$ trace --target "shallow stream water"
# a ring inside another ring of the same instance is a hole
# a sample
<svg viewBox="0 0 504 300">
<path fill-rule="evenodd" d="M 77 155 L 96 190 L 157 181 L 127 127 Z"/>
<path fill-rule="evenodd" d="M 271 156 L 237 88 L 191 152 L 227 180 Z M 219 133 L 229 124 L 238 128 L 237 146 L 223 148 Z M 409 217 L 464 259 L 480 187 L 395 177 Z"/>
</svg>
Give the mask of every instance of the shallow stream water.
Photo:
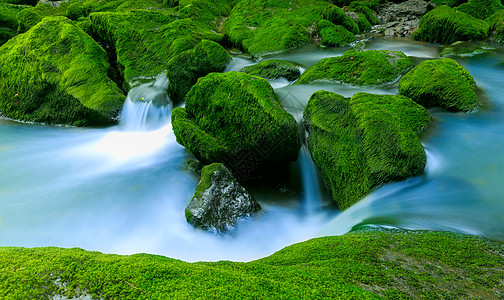
<svg viewBox="0 0 504 300">
<path fill-rule="evenodd" d="M 193 194 L 198 178 L 184 167 L 184 161 L 191 157 L 175 140 L 169 121 L 171 104 L 165 92 L 167 81 L 162 76 L 139 86 L 129 93 L 120 125 L 108 128 L 74 128 L 27 124 L 0 119 L 0 245 L 33 247 L 44 246 L 77 247 L 109 253 L 129 254 L 143 252 L 163 255 L 188 261 L 233 260 L 245 261 L 269 255 L 287 245 L 321 235 L 342 234 L 362 225 L 396 226 L 405 228 L 445 230 L 483 235 L 495 239 L 504 239 L 504 88 L 503 67 L 497 64 L 504 61 L 504 51 L 498 50 L 490 54 L 457 60 L 472 74 L 488 103 L 486 108 L 472 114 L 431 111 L 434 123 L 422 139 L 428 155 L 428 165 L 424 176 L 383 186 L 349 209 L 341 213 L 328 205 L 329 197 L 304 145 L 286 178 L 270 186 L 253 185 L 249 187 L 265 211 L 254 218 L 242 221 L 231 234 L 220 236 L 194 229 L 186 223 L 183 211 Z M 285 108 L 299 120 L 310 96 L 315 90 L 326 89 L 348 96 L 360 91 L 397 94 L 396 86 L 380 89 L 365 89 L 325 83 L 306 86 L 289 85 L 287 81 L 277 80 L 271 82 Z M 377 39 L 368 43 L 367 49 L 401 50 L 417 61 L 437 57 L 441 46 L 402 40 Z M 296 62 L 305 70 L 322 58 L 341 55 L 346 48 L 331 49 L 308 46 L 272 57 Z M 226 71 L 236 70 L 256 62 L 236 56 Z M 148 103 L 154 98 L 156 105 Z"/>
</svg>

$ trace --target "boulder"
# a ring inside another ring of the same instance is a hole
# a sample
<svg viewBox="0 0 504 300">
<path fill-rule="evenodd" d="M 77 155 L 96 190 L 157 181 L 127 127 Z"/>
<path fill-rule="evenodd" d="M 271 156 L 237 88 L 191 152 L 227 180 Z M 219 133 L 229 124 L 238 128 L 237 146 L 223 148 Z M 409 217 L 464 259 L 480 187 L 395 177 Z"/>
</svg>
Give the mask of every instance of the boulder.
<svg viewBox="0 0 504 300">
<path fill-rule="evenodd" d="M 455 9 L 466 13 L 476 18 L 481 19 L 485 19 L 504 8 L 500 0 L 470 0 L 467 2 L 462 4 Z"/>
<path fill-rule="evenodd" d="M 325 9 L 322 15 L 324 19 L 329 21 L 336 25 L 341 25 L 347 30 L 354 34 L 359 34 L 359 29 L 358 25 L 351 17 L 347 16 L 343 10 L 339 6 L 331 5 Z"/>
<path fill-rule="evenodd" d="M 203 40 L 191 49 L 183 52 L 177 55 L 170 60 L 167 65 L 167 76 L 169 80 L 169 86 L 168 90 L 172 101 L 181 101 L 193 85 L 197 82 L 198 78 L 205 76 L 212 72 L 222 72 L 231 60 L 231 57 L 223 47 L 217 43 L 209 40 Z"/>
<path fill-rule="evenodd" d="M 346 83 L 359 86 L 381 86 L 390 84 L 398 80 L 400 76 L 409 70 L 412 65 L 410 59 L 403 53 L 399 51 L 378 50 L 360 51 L 354 51 L 353 49 L 345 52 L 342 56 L 325 58 L 321 60 L 305 72 L 296 83 L 299 84 L 308 84 L 314 81 L 330 81 Z"/>
<path fill-rule="evenodd" d="M 228 72 L 226 73 L 212 73 L 199 79 L 186 96 L 185 108 L 180 107 L 173 110 L 172 117 L 172 125 L 177 141 L 189 151 L 200 161 L 205 164 L 216 162 L 224 163 L 241 181 L 255 175 L 262 175 L 267 174 L 281 166 L 285 166 L 288 162 L 296 160 L 300 146 L 296 122 L 293 116 L 282 109 L 269 83 L 263 78 L 239 72 Z"/>
<path fill-rule="evenodd" d="M 449 58 L 440 58 L 442 59 L 424 61 L 407 73 L 403 77 L 399 82 L 398 89 L 400 94 L 408 97 L 426 108 L 435 107 L 441 107 L 448 111 L 465 111 L 467 112 L 477 110 L 479 106 L 479 102 L 475 91 L 476 85 L 474 80 L 468 72 L 454 60 Z"/>
<path fill-rule="evenodd" d="M 350 32 L 341 25 L 336 25 L 331 22 L 327 20 L 320 20 L 317 24 L 317 30 L 320 35 L 320 44 L 326 46 L 333 47 L 344 46 L 348 45 L 356 40 L 356 38 L 354 34 Z"/>
<path fill-rule="evenodd" d="M 390 95 L 378 95 L 363 93 L 357 93 L 351 98 L 346 98 L 340 95 L 326 91 L 317 91 L 311 97 L 304 111 L 304 123 L 308 134 L 307 141 L 314 162 L 321 171 L 334 200 L 340 209 L 346 209 L 377 187 L 391 181 L 395 181 L 422 174 L 426 163 L 426 155 L 417 135 L 429 124 L 431 118 L 428 112 L 422 107 L 404 96 Z"/>
<path fill-rule="evenodd" d="M 125 96 L 115 83 L 108 77 L 109 65 L 107 54 L 104 49 L 89 36 L 65 17 L 48 17 L 36 25 L 26 33 L 16 36 L 3 45 L 0 49 L 0 110 L 5 116 L 18 120 L 40 122 L 52 124 L 65 124 L 77 126 L 111 124 L 116 120 L 124 102 Z"/>
<path fill-rule="evenodd" d="M 500 43 L 504 43 L 504 10 L 500 10 L 492 15 L 486 19 L 484 20 L 488 23 L 490 27 L 490 32 L 493 32 L 493 38 L 496 42 Z"/>
<path fill-rule="evenodd" d="M 240 185 L 230 170 L 220 163 L 214 163 L 203 168 L 201 172 L 201 179 L 196 188 L 194 195 L 185 210 L 185 216 L 187 221 L 194 226 L 202 229 L 219 233 L 223 233 L 234 228 L 239 220 L 261 211 L 261 207 L 247 191 L 244 187 Z"/>
<path fill-rule="evenodd" d="M 296 80 L 301 74 L 299 66 L 291 62 L 277 59 L 273 59 L 269 60 L 265 60 L 253 65 L 242 68 L 240 71 L 248 74 L 258 76 L 267 79 L 277 79 L 283 77 L 290 81 Z"/>
</svg>

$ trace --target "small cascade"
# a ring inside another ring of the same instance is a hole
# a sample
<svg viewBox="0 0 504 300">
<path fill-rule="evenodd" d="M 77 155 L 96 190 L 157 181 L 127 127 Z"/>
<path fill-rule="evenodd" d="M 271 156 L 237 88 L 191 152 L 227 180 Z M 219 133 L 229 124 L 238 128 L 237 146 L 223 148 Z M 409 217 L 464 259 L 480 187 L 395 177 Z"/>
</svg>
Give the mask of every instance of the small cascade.
<svg viewBox="0 0 504 300">
<path fill-rule="evenodd" d="M 317 171 L 307 146 L 304 143 L 301 148 L 300 155 L 300 160 L 302 179 L 303 188 L 304 194 L 302 202 L 302 211 L 307 215 L 311 215 L 317 212 L 320 208 L 321 192 Z"/>
<path fill-rule="evenodd" d="M 157 77 L 155 81 L 140 84 L 132 88 L 129 92 L 122 111 L 120 126 L 124 131 L 152 131 L 163 127 L 169 124 L 172 107 L 172 103 L 167 93 L 168 85 L 168 80 L 165 73 L 163 73 Z"/>
</svg>

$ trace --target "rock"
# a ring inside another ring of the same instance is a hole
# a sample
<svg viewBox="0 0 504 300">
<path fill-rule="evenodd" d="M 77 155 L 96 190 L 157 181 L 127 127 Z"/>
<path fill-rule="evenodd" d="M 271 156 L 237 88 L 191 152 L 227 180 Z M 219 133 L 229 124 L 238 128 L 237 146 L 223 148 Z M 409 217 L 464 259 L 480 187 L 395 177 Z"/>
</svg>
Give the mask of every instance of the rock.
<svg viewBox="0 0 504 300">
<path fill-rule="evenodd" d="M 2 63 L 0 67 L 0 111 L 7 116 L 16 120 L 40 122 L 51 124 L 66 124 L 75 126 L 98 125 L 111 124 L 116 120 L 124 102 L 125 96 L 115 83 L 108 77 L 109 65 L 107 54 L 94 40 L 65 17 L 47 17 L 27 32 L 10 40 L 0 48 L 0 59 Z"/>
<path fill-rule="evenodd" d="M 493 37 L 496 42 L 500 43 L 504 42 L 504 10 L 501 10 L 484 20 L 489 24 L 490 28 L 489 27 L 490 32 L 493 32 Z"/>
<path fill-rule="evenodd" d="M 449 58 L 440 58 L 442 59 L 424 61 L 407 73 L 403 77 L 399 82 L 398 89 L 400 94 L 409 97 L 413 100 L 426 108 L 435 107 L 441 107 L 448 111 L 464 111 L 468 112 L 477 110 L 479 106 L 479 102 L 475 92 L 476 85 L 474 80 L 468 72 L 454 60 Z"/>
<path fill-rule="evenodd" d="M 188 205 L 185 210 L 185 216 L 188 222 L 197 227 L 210 231 L 222 233 L 233 229 L 240 219 L 256 213 L 260 211 L 261 207 L 245 189 L 240 185 L 231 172 L 222 163 L 214 163 L 203 168 L 201 174 L 201 179 L 196 188 L 195 194 Z"/>
<path fill-rule="evenodd" d="M 400 76 L 409 70 L 412 65 L 408 57 L 403 53 L 399 51 L 376 50 L 364 51 L 347 50 L 342 56 L 325 58 L 321 60 L 305 72 L 296 83 L 299 84 L 308 84 L 314 81 L 330 81 L 341 82 L 359 86 L 381 86 L 390 84 L 398 80 Z"/>
<path fill-rule="evenodd" d="M 418 30 L 413 33 L 413 39 L 422 41 L 433 42 L 437 42 L 445 44 L 450 44 L 456 41 L 475 40 L 480 40 L 485 39 L 488 35 L 489 27 L 487 23 L 461 11 L 458 11 L 447 6 L 443 5 L 429 12 L 421 19 Z"/>
<path fill-rule="evenodd" d="M 212 73 L 199 79 L 186 96 L 185 108 L 177 108 L 172 111 L 172 125 L 177 141 L 189 151 L 200 161 L 205 164 L 216 162 L 224 163 L 231 170 L 240 181 L 256 175 L 267 175 L 290 162 L 296 160 L 300 145 L 298 135 L 296 120 L 282 108 L 276 98 L 272 88 L 265 79 L 239 72 L 228 72 L 223 74 L 219 73 Z"/>
<path fill-rule="evenodd" d="M 491 52 L 496 50 L 496 48 L 491 47 L 484 45 L 475 45 L 469 42 L 463 42 L 455 45 L 455 43 L 447 47 L 445 47 L 439 55 L 439 57 L 472 57 L 478 55 L 487 54 Z"/>
<path fill-rule="evenodd" d="M 320 44 L 325 46 L 332 47 L 344 46 L 348 45 L 356 40 L 356 38 L 354 34 L 350 32 L 341 25 L 336 25 L 331 22 L 327 20 L 321 20 L 317 22 L 317 30 L 320 35 Z"/>
<path fill-rule="evenodd" d="M 308 145 L 314 162 L 321 171 L 334 200 L 340 209 L 346 209 L 377 187 L 391 181 L 395 181 L 422 174 L 426 163 L 426 156 L 417 134 L 423 130 L 430 122 L 430 115 L 425 109 L 404 96 L 386 95 L 376 95 L 364 93 L 357 93 L 350 99 L 328 91 L 317 91 L 311 97 L 304 111 L 304 121 L 308 136 Z"/>
<path fill-rule="evenodd" d="M 481 19 L 485 19 L 504 8 L 500 0 L 470 0 L 466 3 L 464 3 L 455 8 L 458 10 L 466 13 L 471 15 L 476 18 Z"/>
<path fill-rule="evenodd" d="M 181 53 L 171 59 L 167 65 L 167 76 L 169 80 L 169 86 L 168 90 L 172 101 L 181 101 L 185 96 L 192 86 L 196 83 L 198 78 L 203 77 L 212 72 L 222 72 L 231 60 L 230 56 L 222 46 L 215 42 L 207 40 L 203 40 L 192 49 Z"/>
<path fill-rule="evenodd" d="M 18 22 L 16 17 L 18 13 L 27 8 L 24 6 L 16 5 L 12 5 L 5 3 L 0 3 L 0 46 L 16 35 L 17 33 Z"/>
<path fill-rule="evenodd" d="M 429 9 L 429 2 L 422 0 L 410 0 L 400 3 L 387 2 L 379 6 L 378 12 L 379 20 L 381 25 L 375 28 L 375 32 L 378 30 L 382 30 L 385 34 L 385 36 L 399 36 L 403 37 L 407 36 L 411 36 L 413 31 L 417 29 L 420 19 Z"/>
<path fill-rule="evenodd" d="M 240 71 L 248 74 L 258 76 L 267 79 L 277 79 L 283 77 L 290 81 L 298 79 L 301 73 L 299 67 L 294 63 L 277 59 L 271 60 L 265 60 L 251 66 L 244 67 Z"/>
<path fill-rule="evenodd" d="M 324 19 L 329 21 L 336 25 L 340 25 L 355 35 L 355 34 L 359 34 L 359 28 L 357 23 L 350 17 L 346 15 L 344 11 L 340 8 L 334 5 L 331 5 L 325 9 L 322 15 Z"/>
</svg>

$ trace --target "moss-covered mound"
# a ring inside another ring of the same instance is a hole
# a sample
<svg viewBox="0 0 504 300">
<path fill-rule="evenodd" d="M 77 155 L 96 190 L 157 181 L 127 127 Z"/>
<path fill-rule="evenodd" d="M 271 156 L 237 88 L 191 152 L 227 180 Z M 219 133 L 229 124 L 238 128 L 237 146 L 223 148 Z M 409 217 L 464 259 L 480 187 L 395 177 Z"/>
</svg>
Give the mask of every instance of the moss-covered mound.
<svg viewBox="0 0 504 300">
<path fill-rule="evenodd" d="M 266 1 L 258 0 L 240 0 L 234 7 L 230 16 L 224 23 L 223 32 L 229 36 L 230 40 L 234 45 L 243 49 L 256 57 L 269 53 L 284 51 L 293 48 L 310 43 L 310 33 L 307 29 L 321 19 L 322 11 L 330 4 L 322 0 L 311 0 L 307 1 L 297 0 Z"/>
<path fill-rule="evenodd" d="M 13 5 L 5 3 L 0 2 L 0 46 L 8 40 L 13 37 L 17 34 L 18 23 L 16 17 L 18 13 L 26 8 L 25 6 Z"/>
<path fill-rule="evenodd" d="M 321 60 L 302 74 L 296 84 L 308 84 L 314 81 L 333 81 L 351 84 L 361 86 L 379 86 L 389 84 L 397 80 L 403 74 L 411 68 L 412 64 L 409 58 L 403 53 L 399 51 L 376 50 L 364 51 L 347 50 L 342 56 L 325 58 Z"/>
<path fill-rule="evenodd" d="M 489 17 L 498 11 L 504 8 L 500 0 L 470 0 L 466 3 L 464 3 L 455 8 L 458 10 L 466 13 L 471 15 L 476 18 L 481 19 L 485 19 Z"/>
<path fill-rule="evenodd" d="M 479 297 L 488 299 L 499 298 L 504 288 L 503 282 L 504 248 L 502 244 L 470 236 L 430 232 L 372 231 L 351 233 L 343 236 L 318 238 L 288 247 L 266 258 L 246 263 L 237 263 L 228 261 L 189 263 L 157 255 L 139 254 L 127 256 L 85 251 L 81 249 L 41 248 L 30 249 L 13 247 L 0 248 L 0 296 L 4 299 L 50 299 L 57 295 L 71 298 L 86 295 L 96 299 L 227 299 L 231 298 L 250 299 L 306 298 L 317 299 L 327 298 L 338 299 L 378 299 L 382 297 L 393 299 L 449 299 Z"/>
<path fill-rule="evenodd" d="M 31 7 L 22 11 L 17 14 L 17 19 L 19 24 L 18 29 L 19 32 L 25 32 L 40 22 L 43 18 L 51 16 L 64 16 L 66 13 L 66 8 L 69 4 L 69 2 L 62 2 L 61 5 L 53 5 L 49 3 L 38 2 L 35 7 Z"/>
<path fill-rule="evenodd" d="M 172 100 L 177 101 L 182 100 L 193 85 L 197 82 L 198 78 L 205 76 L 212 72 L 222 72 L 231 60 L 230 56 L 222 46 L 215 42 L 207 40 L 203 40 L 194 47 L 194 48 L 181 53 L 170 60 L 167 65 L 167 76 L 170 82 L 169 89 L 169 93 Z"/>
<path fill-rule="evenodd" d="M 362 3 L 357 1 L 353 1 L 350 6 L 350 10 L 355 12 L 357 13 L 361 13 L 364 15 L 371 25 L 375 25 L 379 24 L 379 20 L 378 20 L 376 12 L 367 6 L 362 4 Z"/>
<path fill-rule="evenodd" d="M 64 124 L 80 126 L 110 123 L 118 114 L 122 106 L 125 97 L 117 86 L 108 76 L 109 66 L 107 54 L 94 40 L 64 17 L 48 17 L 27 32 L 10 40 L 0 48 L 0 110 L 4 115 L 17 120 Z"/>
<path fill-rule="evenodd" d="M 266 60 L 251 66 L 244 67 L 240 71 L 248 74 L 258 76 L 267 79 L 277 79 L 283 77 L 290 81 L 294 81 L 299 77 L 301 73 L 299 68 L 296 64 L 287 61 L 276 59 Z"/>
<path fill-rule="evenodd" d="M 453 59 L 445 58 L 440 59 L 425 61 L 421 63 L 405 75 L 399 82 L 398 90 L 400 94 L 409 97 L 421 105 L 427 108 L 434 107 L 441 107 L 449 111 L 472 111 L 477 110 L 479 106 L 479 102 L 475 92 L 476 85 L 474 80 L 468 72 Z"/>
<path fill-rule="evenodd" d="M 485 20 L 489 25 L 490 27 L 490 31 L 493 31 L 494 33 L 493 37 L 495 41 L 500 43 L 504 42 L 504 10 L 500 10 L 486 19 Z"/>
<path fill-rule="evenodd" d="M 450 44 L 457 41 L 476 40 L 480 40 L 485 39 L 488 35 L 489 27 L 487 23 L 468 14 L 451 8 L 449 6 L 443 5 L 429 12 L 421 19 L 418 30 L 413 33 L 413 39 L 422 41 L 433 42 L 437 42 L 446 44 Z"/>
<path fill-rule="evenodd" d="M 341 8 L 337 6 L 331 5 L 324 10 L 323 14 L 323 18 L 337 25 L 341 25 L 342 26 L 349 31 L 354 34 L 359 34 L 359 28 L 357 24 L 351 17 L 347 16 Z"/>
<path fill-rule="evenodd" d="M 336 25 L 331 22 L 327 20 L 321 20 L 317 22 L 317 30 L 320 35 L 320 44 L 326 46 L 333 47 L 344 46 L 348 45 L 356 40 L 356 36 L 340 25 Z"/>
<path fill-rule="evenodd" d="M 357 93 L 350 99 L 328 91 L 318 91 L 312 95 L 304 111 L 304 120 L 306 129 L 308 133 L 308 145 L 314 162 L 320 169 L 338 207 L 343 210 L 349 207 L 375 188 L 387 182 L 401 180 L 405 178 L 422 174 L 426 163 L 426 155 L 417 135 L 430 121 L 430 115 L 425 109 L 404 96 L 380 95 Z"/>
<path fill-rule="evenodd" d="M 298 139 L 297 126 L 293 117 L 282 109 L 276 98 L 270 85 L 265 79 L 239 72 L 212 73 L 198 80 L 186 97 L 185 108 L 177 108 L 173 110 L 172 119 L 172 126 L 178 142 L 184 146 L 203 163 L 222 162 L 241 180 L 266 170 L 274 170 L 279 166 L 296 159 L 300 145 Z"/>
</svg>

